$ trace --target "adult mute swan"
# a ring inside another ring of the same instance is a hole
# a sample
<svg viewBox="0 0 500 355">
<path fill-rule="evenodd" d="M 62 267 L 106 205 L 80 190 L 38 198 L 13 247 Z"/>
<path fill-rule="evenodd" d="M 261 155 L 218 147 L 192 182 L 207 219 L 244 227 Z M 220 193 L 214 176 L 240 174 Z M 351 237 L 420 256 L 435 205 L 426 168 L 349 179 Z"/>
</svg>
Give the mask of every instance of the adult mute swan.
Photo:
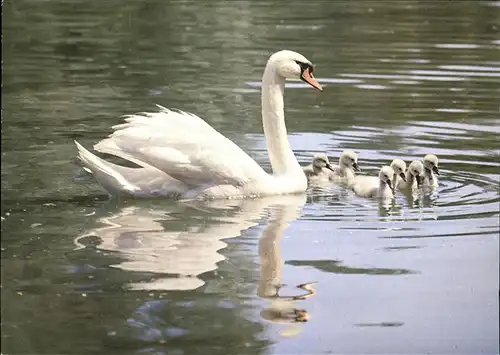
<svg viewBox="0 0 500 355">
<path fill-rule="evenodd" d="M 307 179 L 289 144 L 285 123 L 283 98 L 286 79 L 300 79 L 320 91 L 324 90 L 313 76 L 313 64 L 301 54 L 288 50 L 282 50 L 271 55 L 266 65 L 262 80 L 261 98 L 263 127 L 273 174 L 266 173 L 250 156 L 196 115 L 184 112 L 175 112 L 163 107 L 157 112 L 125 116 L 125 123 L 113 126 L 114 133 L 94 146 L 95 151 L 114 155 L 130 161 L 142 167 L 138 173 L 128 169 L 119 169 L 114 165 L 96 156 L 76 142 L 80 159 L 88 170 L 92 172 L 98 182 L 111 194 L 122 194 L 141 197 L 158 195 L 171 197 L 190 198 L 228 198 L 285 194 L 305 192 L 307 185 Z M 157 182 L 154 190 L 150 190 L 147 177 L 149 173 Z M 135 174 L 141 174 L 141 179 L 137 178 Z"/>
</svg>

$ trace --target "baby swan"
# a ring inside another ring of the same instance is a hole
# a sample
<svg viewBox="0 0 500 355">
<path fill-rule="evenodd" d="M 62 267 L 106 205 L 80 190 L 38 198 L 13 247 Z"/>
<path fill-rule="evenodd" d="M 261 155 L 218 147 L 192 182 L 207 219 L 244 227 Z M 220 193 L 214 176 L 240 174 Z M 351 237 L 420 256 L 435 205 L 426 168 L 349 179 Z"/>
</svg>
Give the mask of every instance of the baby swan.
<svg viewBox="0 0 500 355">
<path fill-rule="evenodd" d="M 316 153 L 313 157 L 312 164 L 302 168 L 305 174 L 309 181 L 312 180 L 329 180 L 331 175 L 333 172 L 333 167 L 330 165 L 328 157 L 323 153 Z"/>
<path fill-rule="evenodd" d="M 401 159 L 394 159 L 391 164 L 390 166 L 394 171 L 394 175 L 393 179 L 394 187 L 398 186 L 400 182 L 406 183 L 407 179 L 405 174 L 406 168 L 406 162 Z"/>
<path fill-rule="evenodd" d="M 358 164 L 358 155 L 353 151 L 347 150 L 343 151 L 339 159 L 339 165 L 333 166 L 333 172 L 330 176 L 330 180 L 339 183 L 345 184 L 350 188 L 356 176 L 355 173 L 361 171 L 361 170 Z"/>
<path fill-rule="evenodd" d="M 394 185 L 393 187 L 394 170 L 389 166 L 383 166 L 380 170 L 378 178 L 374 177 L 363 176 L 359 176 L 355 178 L 354 183 L 352 187 L 353 191 L 360 197 L 376 197 L 380 199 L 392 199 L 394 196 Z"/>
<path fill-rule="evenodd" d="M 406 181 L 399 180 L 396 185 L 399 190 L 415 190 L 421 187 L 424 181 L 424 166 L 421 161 L 417 160 L 413 160 L 406 171 Z"/>
<path fill-rule="evenodd" d="M 436 155 L 429 154 L 424 157 L 423 164 L 425 169 L 425 173 L 424 186 L 428 186 L 434 188 L 438 186 L 438 179 L 436 175 L 439 175 L 438 159 Z"/>
</svg>

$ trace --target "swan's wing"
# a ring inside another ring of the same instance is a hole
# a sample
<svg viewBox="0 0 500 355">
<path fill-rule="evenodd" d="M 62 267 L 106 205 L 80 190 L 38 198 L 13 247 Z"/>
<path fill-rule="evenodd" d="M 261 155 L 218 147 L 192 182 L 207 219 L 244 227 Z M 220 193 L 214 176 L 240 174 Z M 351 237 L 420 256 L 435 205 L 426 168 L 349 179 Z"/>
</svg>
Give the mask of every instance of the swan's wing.
<svg viewBox="0 0 500 355">
<path fill-rule="evenodd" d="M 115 132 L 94 147 L 97 151 L 117 155 L 139 164 L 143 162 L 163 171 L 173 178 L 189 185 L 212 184 L 220 184 L 243 185 L 249 181 L 261 178 L 266 174 L 258 164 L 235 144 L 218 132 L 196 115 L 180 111 L 175 112 L 159 106 L 161 111 L 153 113 L 142 113 L 125 117 L 125 123 L 114 126 Z"/>
<path fill-rule="evenodd" d="M 75 141 L 78 151 L 78 157 L 84 166 L 84 169 L 93 174 L 95 178 L 109 194 L 114 195 L 145 196 L 153 196 L 157 195 L 166 196 L 176 196 L 182 193 L 186 190 L 186 186 L 182 183 L 172 178 L 163 172 L 151 166 L 140 168 L 132 168 L 118 165 L 107 161 L 93 154 Z"/>
</svg>

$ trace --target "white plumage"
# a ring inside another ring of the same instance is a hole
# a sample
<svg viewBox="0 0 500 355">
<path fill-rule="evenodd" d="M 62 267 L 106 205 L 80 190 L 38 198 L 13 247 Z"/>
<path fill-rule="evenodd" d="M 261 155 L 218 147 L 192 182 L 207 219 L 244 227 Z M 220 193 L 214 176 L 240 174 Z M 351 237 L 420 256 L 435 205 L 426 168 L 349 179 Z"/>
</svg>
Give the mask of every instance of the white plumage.
<svg viewBox="0 0 500 355">
<path fill-rule="evenodd" d="M 274 174 L 267 174 L 250 156 L 196 115 L 180 111 L 173 111 L 158 105 L 159 112 L 148 112 L 125 116 L 125 122 L 112 127 L 114 131 L 111 135 L 94 146 L 95 151 L 114 155 L 130 161 L 142 167 L 138 169 L 125 168 L 108 162 L 96 156 L 77 143 L 80 159 L 86 168 L 92 172 L 99 183 L 111 194 L 123 194 L 141 197 L 151 195 L 172 196 L 186 198 L 225 198 L 296 193 L 305 191 L 307 187 L 307 180 L 289 145 L 284 117 L 283 92 L 286 78 L 300 78 L 319 90 L 323 90 L 312 75 L 312 64 L 304 56 L 295 52 L 284 50 L 273 54 L 269 59 L 264 72 L 262 90 L 262 118 L 269 155 Z"/>
<path fill-rule="evenodd" d="M 94 146 L 95 151 L 116 155 L 142 166 L 153 166 L 175 179 L 188 185 L 219 184 L 230 184 L 238 186 L 262 177 L 265 172 L 250 156 L 241 150 L 238 146 L 218 132 L 196 115 L 180 111 L 176 112 L 160 106 L 160 111 L 155 113 L 131 115 L 125 118 L 126 123 L 114 126 L 114 133 Z"/>
<path fill-rule="evenodd" d="M 332 166 L 332 171 L 329 175 L 330 180 L 336 183 L 340 183 L 345 185 L 350 188 L 356 176 L 355 172 L 359 172 L 360 170 L 358 163 L 358 158 L 357 154 L 353 151 L 349 150 L 344 150 L 339 158 L 339 164 Z"/>
<path fill-rule="evenodd" d="M 391 162 L 390 166 L 394 171 L 393 183 L 395 188 L 401 183 L 405 183 L 406 181 L 406 164 L 404 160 L 396 158 Z"/>
<path fill-rule="evenodd" d="M 325 183 L 330 181 L 332 177 L 333 169 L 329 162 L 328 157 L 323 153 L 317 153 L 313 156 L 312 163 L 302 168 L 308 180 L 308 184 L 318 184 Z"/>
<path fill-rule="evenodd" d="M 410 164 L 408 168 L 405 173 L 406 178 L 406 182 L 402 180 L 398 180 L 397 187 L 398 189 L 404 191 L 411 190 L 415 190 L 419 188 L 422 184 L 424 179 L 424 167 L 421 161 L 417 160 L 413 160 Z"/>
<path fill-rule="evenodd" d="M 356 176 L 353 183 L 352 188 L 356 195 L 363 197 L 376 197 L 382 199 L 391 199 L 394 197 L 393 188 L 393 184 L 394 170 L 389 166 L 384 166 L 380 169 L 378 177 L 360 176 Z"/>
<path fill-rule="evenodd" d="M 184 184 L 172 178 L 160 170 L 145 164 L 143 168 L 134 168 L 126 167 L 111 163 L 93 154 L 75 141 L 79 154 L 78 156 L 87 171 L 93 174 L 95 178 L 110 195 L 124 195 L 140 197 L 151 197 L 155 196 L 170 197 L 179 196 L 186 192 L 186 188 Z"/>
<path fill-rule="evenodd" d="M 434 188 L 438 187 L 438 180 L 437 175 L 439 175 L 439 164 L 437 156 L 432 154 L 430 154 L 425 156 L 423 160 L 423 164 L 425 169 L 425 173 L 424 186 Z"/>
</svg>

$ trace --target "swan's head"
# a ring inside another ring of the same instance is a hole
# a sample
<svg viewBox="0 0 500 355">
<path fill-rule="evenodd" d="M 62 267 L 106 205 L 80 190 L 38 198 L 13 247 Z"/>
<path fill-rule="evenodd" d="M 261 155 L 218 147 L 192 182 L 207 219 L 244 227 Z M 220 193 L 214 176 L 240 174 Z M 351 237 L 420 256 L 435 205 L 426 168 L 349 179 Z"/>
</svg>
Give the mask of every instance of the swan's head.
<svg viewBox="0 0 500 355">
<path fill-rule="evenodd" d="M 345 166 L 355 171 L 361 171 L 361 170 L 358 164 L 358 157 L 356 153 L 354 151 L 346 150 L 341 154 L 340 159 L 340 164 Z"/>
<path fill-rule="evenodd" d="M 424 178 L 424 166 L 421 161 L 417 160 L 413 160 L 410 165 L 408 169 L 411 175 L 416 179 L 418 187 L 419 187 L 423 184 Z"/>
<path fill-rule="evenodd" d="M 431 154 L 424 156 L 423 164 L 426 169 L 432 171 L 437 175 L 439 175 L 438 160 L 437 156 Z"/>
<path fill-rule="evenodd" d="M 318 90 L 323 91 L 322 87 L 313 76 L 314 65 L 309 60 L 299 53 L 288 50 L 283 50 L 272 54 L 268 61 L 268 66 L 272 66 L 279 75 L 286 79 L 299 79 L 307 83 Z"/>
<path fill-rule="evenodd" d="M 394 170 L 389 166 L 383 166 L 380 170 L 379 174 L 379 178 L 381 182 L 387 184 L 389 188 L 393 191 L 394 191 L 393 181 L 394 175 Z"/>
<path fill-rule="evenodd" d="M 394 159 L 391 164 L 390 167 L 394 170 L 395 176 L 400 176 L 403 181 L 406 182 L 406 177 L 405 173 L 406 169 L 406 163 L 401 159 Z"/>
<path fill-rule="evenodd" d="M 318 153 L 313 156 L 313 161 L 312 163 L 314 167 L 322 169 L 322 168 L 326 168 L 332 170 L 333 172 L 333 169 L 329 162 L 328 157 L 323 153 Z"/>
</svg>

